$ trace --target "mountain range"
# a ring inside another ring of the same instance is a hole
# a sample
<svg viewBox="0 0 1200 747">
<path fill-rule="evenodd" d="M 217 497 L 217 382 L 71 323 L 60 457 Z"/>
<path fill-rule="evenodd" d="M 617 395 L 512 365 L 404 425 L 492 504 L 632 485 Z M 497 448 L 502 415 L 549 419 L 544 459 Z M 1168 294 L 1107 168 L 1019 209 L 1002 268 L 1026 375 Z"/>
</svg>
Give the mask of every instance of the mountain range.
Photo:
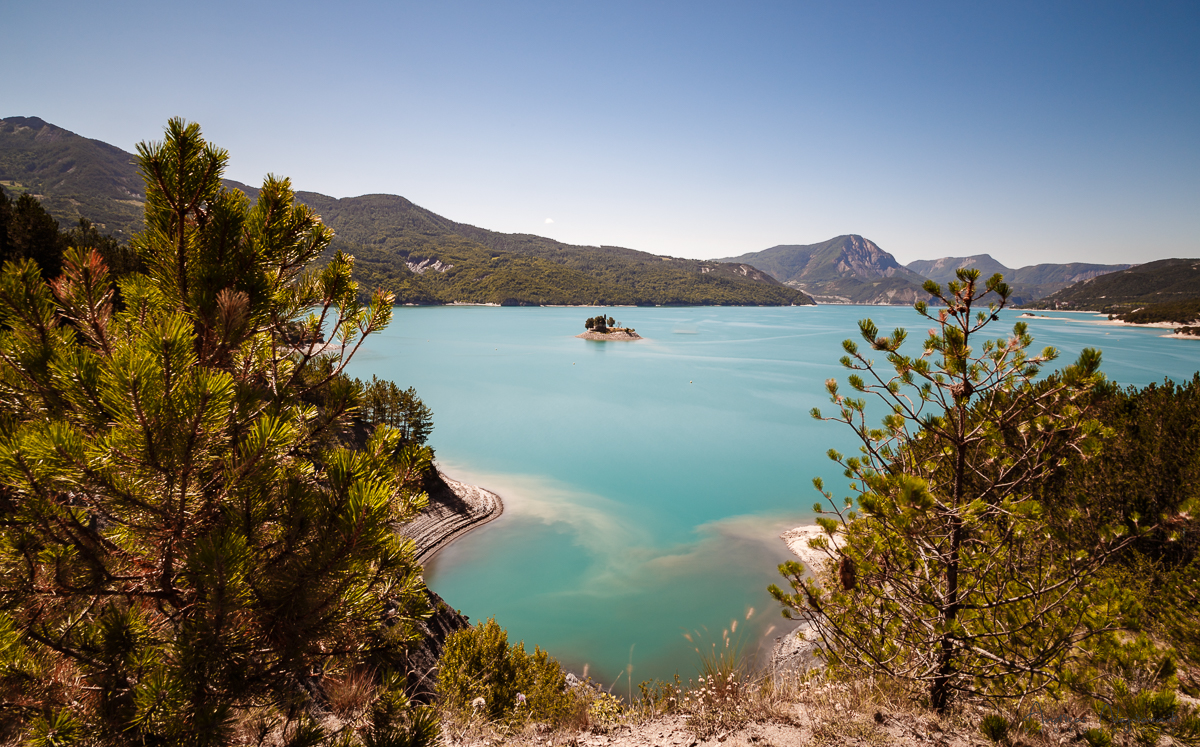
<svg viewBox="0 0 1200 747">
<path fill-rule="evenodd" d="M 751 266 L 662 256 L 616 247 L 580 247 L 526 234 L 504 234 L 452 221 L 394 195 L 371 195 L 340 199 L 312 192 L 299 192 L 296 199 L 314 208 L 337 234 L 334 246 L 356 256 L 356 276 L 364 293 L 379 288 L 394 292 L 397 303 L 494 303 L 504 305 L 798 305 L 814 303 L 809 297 Z M 10 117 L 0 121 L 0 185 L 11 193 L 31 193 L 60 222 L 73 223 L 83 216 L 117 238 L 125 239 L 140 230 L 144 189 L 131 154 L 99 141 L 91 140 L 34 117 Z M 225 186 L 241 189 L 253 198 L 257 189 L 228 180 Z"/>
<path fill-rule="evenodd" d="M 921 288 L 927 278 L 945 284 L 959 267 L 974 266 L 988 276 L 999 271 L 1014 289 L 1012 304 L 1032 303 L 1069 286 L 1131 267 L 1127 265 L 1046 264 L 1010 269 L 986 254 L 917 261 L 904 265 L 869 239 L 851 233 L 810 245 L 778 245 L 762 251 L 709 261 L 670 257 L 613 246 L 574 246 L 536 235 L 500 233 L 444 218 L 399 196 L 378 194 L 340 199 L 313 192 L 299 192 L 296 199 L 314 208 L 337 234 L 334 246 L 356 256 L 356 275 L 365 293 L 379 287 L 394 292 L 398 303 L 430 304 L 460 302 L 512 305 L 661 304 L 786 305 L 821 303 L 909 304 L 929 297 Z M 143 186 L 131 154 L 101 141 L 88 139 L 35 117 L 10 117 L 0 121 L 0 186 L 12 193 L 32 193 L 59 222 L 70 224 L 83 216 L 122 241 L 141 230 Z M 257 189 L 228 179 L 225 184 L 254 196 Z"/>
<path fill-rule="evenodd" d="M 780 245 L 761 251 L 716 261 L 746 264 L 759 268 L 784 284 L 803 291 L 821 303 L 909 304 L 929 297 L 921 288 L 925 278 L 899 264 L 892 255 L 879 248 L 874 242 L 857 235 L 843 235 L 818 244 L 806 245 Z"/>
<path fill-rule="evenodd" d="M 987 254 L 982 254 L 968 257 L 913 261 L 906 267 L 919 274 L 943 284 L 955 278 L 955 270 L 961 267 L 976 267 L 986 276 L 999 272 L 1013 288 L 1019 303 L 1029 303 L 1049 295 L 1063 288 L 1104 275 L 1129 268 L 1130 264 L 1118 264 L 1110 265 L 1079 263 L 1054 264 L 1046 263 L 1018 268 L 1008 268 Z"/>
<path fill-rule="evenodd" d="M 927 278 L 943 285 L 956 279 L 956 269 L 973 266 L 986 277 L 1000 272 L 1013 289 L 1012 304 L 1029 303 L 1070 285 L 1130 267 L 1126 264 L 1108 265 L 1075 263 L 1063 264 L 1042 264 L 1014 269 L 1007 267 L 987 254 L 916 261 L 903 265 L 873 242 L 858 235 L 844 235 L 819 244 L 805 245 L 783 245 L 718 261 L 745 263 L 759 268 L 786 285 L 802 290 L 821 303 L 909 303 L 929 297 L 921 288 Z"/>
</svg>

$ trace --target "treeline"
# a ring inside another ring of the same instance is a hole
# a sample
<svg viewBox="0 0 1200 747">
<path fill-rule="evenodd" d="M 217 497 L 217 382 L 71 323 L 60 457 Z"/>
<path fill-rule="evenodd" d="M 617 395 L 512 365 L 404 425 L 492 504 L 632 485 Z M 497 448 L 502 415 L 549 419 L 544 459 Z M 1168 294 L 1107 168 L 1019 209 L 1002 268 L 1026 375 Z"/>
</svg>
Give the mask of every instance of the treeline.
<svg viewBox="0 0 1200 747">
<path fill-rule="evenodd" d="M 383 288 L 395 294 L 398 303 L 420 304 L 462 302 L 519 305 L 791 305 L 811 302 L 803 294 L 753 270 L 749 278 L 729 264 L 663 257 L 625 248 L 569 246 L 548 238 L 521 234 L 503 234 L 451 221 L 395 195 L 370 195 L 340 200 L 313 193 L 302 193 L 298 198 L 318 211 L 357 260 L 356 272 L 366 289 Z M 443 269 L 423 268 L 419 274 L 408 267 L 436 259 Z"/>
<path fill-rule="evenodd" d="M 513 305 L 785 305 L 807 303 L 805 295 L 781 284 L 747 280 L 727 271 L 705 273 L 673 266 L 675 260 L 636 260 L 612 262 L 599 258 L 562 263 L 540 256 L 488 251 L 460 237 L 441 237 L 436 241 L 425 239 L 387 243 L 387 248 L 346 242 L 343 247 L 357 258 L 356 273 L 366 289 L 383 289 L 395 294 L 398 303 L 434 304 L 455 302 Z M 431 258 L 451 267 L 445 270 L 426 269 L 419 275 L 408 268 L 406 261 L 416 263 Z"/>
<path fill-rule="evenodd" d="M 13 200 L 4 188 L 0 186 L 0 263 L 25 259 L 32 260 L 38 267 L 43 278 L 50 279 L 61 274 L 63 252 L 70 246 L 96 250 L 104 260 L 114 280 L 144 268 L 136 253 L 110 236 L 102 235 L 87 218 L 81 218 L 74 227 L 64 231 L 39 201 L 28 194 L 20 194 Z"/>
<path fill-rule="evenodd" d="M 618 323 L 612 316 L 606 317 L 603 314 L 595 317 L 590 317 L 586 319 L 584 325 L 586 330 L 604 333 L 610 328 L 618 328 Z"/>
<path fill-rule="evenodd" d="M 1141 614 L 1130 622 L 1173 647 L 1182 666 L 1179 676 L 1187 693 L 1200 697 L 1200 537 L 1200 524 L 1197 520 L 1195 486 L 1200 483 L 1200 372 L 1189 381 L 1153 383 L 1141 389 L 1105 384 L 1093 394 L 1097 419 L 1112 430 L 1095 459 L 1072 459 L 1039 488 L 1039 494 L 1051 517 L 1070 516 L 1067 498 L 1091 508 L 1086 522 L 1074 522 L 1075 530 L 1099 532 L 1103 526 L 1120 525 L 1137 540 L 1118 555 L 1097 583 L 1113 579 L 1134 593 Z M 1141 533 L 1139 527 L 1153 527 Z"/>
<path fill-rule="evenodd" d="M 1142 324 L 1161 323 L 1165 322 L 1183 324 L 1191 324 L 1200 319 L 1200 297 L 1148 305 L 1134 310 L 1121 313 L 1111 314 L 1109 318 L 1116 318 L 1129 323 Z"/>
<path fill-rule="evenodd" d="M 41 202 L 28 194 L 21 194 L 12 199 L 4 188 L 0 186 L 0 264 L 30 260 L 36 265 L 42 278 L 48 280 L 56 279 L 62 274 L 64 253 L 71 247 L 95 251 L 105 266 L 107 274 L 114 283 L 113 300 L 115 307 L 121 308 L 124 302 L 122 292 L 114 286 L 123 278 L 146 271 L 145 265 L 135 249 L 111 236 L 104 234 L 86 217 L 80 217 L 75 225 L 63 229 Z"/>
<path fill-rule="evenodd" d="M 405 441 L 424 446 L 433 428 L 432 411 L 421 401 L 413 387 L 402 390 L 392 381 L 379 379 L 373 375 L 369 385 L 355 379 L 356 385 L 360 392 L 358 397 L 360 417 L 371 426 L 386 425 L 397 430 Z"/>
<path fill-rule="evenodd" d="M 1151 262 L 1103 275 L 1065 288 L 1037 301 L 1027 304 L 1027 308 L 1092 310 L 1104 313 L 1119 314 L 1130 312 L 1138 308 L 1170 303 L 1187 302 L 1200 297 L 1200 259 L 1166 259 Z"/>
</svg>

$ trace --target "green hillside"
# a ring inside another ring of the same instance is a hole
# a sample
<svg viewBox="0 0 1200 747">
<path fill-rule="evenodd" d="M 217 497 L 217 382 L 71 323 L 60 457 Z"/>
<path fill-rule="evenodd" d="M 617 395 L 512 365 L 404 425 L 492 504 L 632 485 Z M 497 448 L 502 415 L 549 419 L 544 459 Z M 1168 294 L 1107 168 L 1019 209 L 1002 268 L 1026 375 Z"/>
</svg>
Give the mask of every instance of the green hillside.
<svg viewBox="0 0 1200 747">
<path fill-rule="evenodd" d="M 298 199 L 314 208 L 338 234 L 336 246 L 356 256 L 356 274 L 366 294 L 379 286 L 394 292 L 398 303 L 425 304 L 459 302 L 521 305 L 576 304 L 788 305 L 813 303 L 810 298 L 750 266 L 664 257 L 617 247 L 578 247 L 526 234 L 503 234 L 448 220 L 393 194 L 339 199 L 311 192 L 298 194 Z M 12 117 L 0 121 L 0 182 L 11 194 L 31 193 L 63 225 L 72 225 L 83 215 L 114 236 L 124 239 L 141 229 L 143 185 L 129 153 L 95 140 L 90 140 L 36 118 Z M 258 190 L 233 182 L 225 183 L 254 195 Z"/>
<path fill-rule="evenodd" d="M 1090 310 L 1117 314 L 1130 312 L 1140 307 L 1162 304 L 1176 304 L 1200 298 L 1200 259 L 1186 259 L 1179 258 L 1155 261 L 1104 275 L 1066 288 L 1028 305 L 1030 308 Z"/>
<path fill-rule="evenodd" d="M 105 143 L 85 138 L 34 117 L 10 117 L 0 121 L 0 183 L 12 196 L 27 193 L 37 198 L 48 211 L 64 225 L 72 225 L 85 216 L 103 231 L 119 238 L 127 238 L 142 228 L 144 188 L 133 164 L 133 155 Z"/>
<path fill-rule="evenodd" d="M 317 211 L 337 233 L 340 247 L 356 255 L 359 278 L 367 288 L 382 287 L 395 293 L 398 303 L 495 303 L 507 305 L 791 305 L 810 304 L 813 300 L 752 267 L 661 256 L 617 247 L 578 247 L 527 234 L 504 234 L 454 222 L 396 195 L 371 195 L 339 199 L 304 191 L 297 198 Z"/>
<path fill-rule="evenodd" d="M 1187 325 L 1195 325 L 1200 322 L 1200 298 L 1192 298 L 1184 300 L 1171 301 L 1139 307 L 1131 311 L 1117 315 L 1122 321 L 1138 324 L 1149 324 L 1166 322 Z"/>
<path fill-rule="evenodd" d="M 1129 264 L 1108 265 L 1085 263 L 1067 263 L 1063 264 L 1040 264 L 1019 268 L 1012 272 L 1015 282 L 1032 287 L 1059 286 L 1054 290 L 1097 277 L 1130 268 Z"/>
</svg>

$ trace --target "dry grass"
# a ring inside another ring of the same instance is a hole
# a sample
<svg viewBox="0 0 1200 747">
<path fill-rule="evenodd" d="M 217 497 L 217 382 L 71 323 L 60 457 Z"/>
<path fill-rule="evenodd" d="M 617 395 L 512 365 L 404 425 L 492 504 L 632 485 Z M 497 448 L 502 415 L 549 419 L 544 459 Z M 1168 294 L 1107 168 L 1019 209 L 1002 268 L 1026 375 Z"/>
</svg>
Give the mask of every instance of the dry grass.
<svg viewBox="0 0 1200 747">
<path fill-rule="evenodd" d="M 643 684 L 640 698 L 628 704 L 594 690 L 581 688 L 578 712 L 571 720 L 556 727 L 533 724 L 517 728 L 446 714 L 444 740 L 447 745 L 487 746 L 505 744 L 541 747 L 560 745 L 628 747 L 707 744 L 731 747 L 774 745 L 901 745 L 905 747 L 987 747 L 993 744 L 981 731 L 981 721 L 991 712 L 1007 719 L 1007 733 L 999 743 L 1008 747 L 1037 747 L 1054 744 L 1088 744 L 1082 732 L 1099 724 L 1085 701 L 1018 702 L 991 709 L 963 702 L 944 715 L 927 709 L 924 691 L 887 678 L 853 677 L 824 669 L 747 673 L 728 635 L 723 635 L 720 643 L 700 655 L 705 675 L 688 682 Z M 1093 717 L 1083 720 L 1077 714 L 1088 714 Z"/>
<path fill-rule="evenodd" d="M 344 720 L 355 720 L 364 714 L 374 700 L 376 689 L 374 672 L 363 668 L 357 668 L 335 677 L 327 677 L 322 682 L 329 708 L 333 714 Z"/>
<path fill-rule="evenodd" d="M 571 710 L 561 723 L 554 725 L 534 722 L 518 723 L 507 723 L 489 720 L 482 708 L 465 713 L 457 709 L 445 708 L 441 709 L 442 741 L 445 745 L 457 745 L 476 747 L 489 747 L 493 745 L 537 745 L 541 747 L 553 747 L 557 745 L 578 745 L 582 734 L 603 734 L 630 721 L 633 711 L 624 707 L 618 699 L 604 694 L 590 686 L 575 687 Z"/>
</svg>

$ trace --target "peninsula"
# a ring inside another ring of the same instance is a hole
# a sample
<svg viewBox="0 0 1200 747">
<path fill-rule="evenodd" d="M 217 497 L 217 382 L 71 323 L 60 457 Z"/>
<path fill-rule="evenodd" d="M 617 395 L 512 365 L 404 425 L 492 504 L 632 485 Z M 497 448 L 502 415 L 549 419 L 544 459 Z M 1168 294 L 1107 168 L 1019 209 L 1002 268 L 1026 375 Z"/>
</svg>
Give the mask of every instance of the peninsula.
<svg viewBox="0 0 1200 747">
<path fill-rule="evenodd" d="M 400 533 L 415 541 L 417 561 L 424 565 L 443 548 L 466 533 L 499 517 L 503 510 L 503 502 L 497 494 L 482 488 L 454 480 L 439 471 L 437 475 L 436 486 L 428 491 L 428 504 L 414 519 L 399 528 Z"/>
</svg>

